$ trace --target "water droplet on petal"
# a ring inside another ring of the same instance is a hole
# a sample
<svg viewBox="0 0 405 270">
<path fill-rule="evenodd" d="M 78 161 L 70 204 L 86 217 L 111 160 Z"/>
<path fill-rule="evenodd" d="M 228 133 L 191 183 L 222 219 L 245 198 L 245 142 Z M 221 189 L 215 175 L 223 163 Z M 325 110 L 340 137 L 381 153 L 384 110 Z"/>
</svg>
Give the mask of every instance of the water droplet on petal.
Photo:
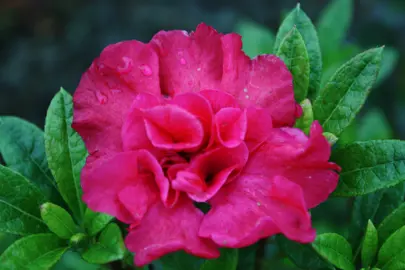
<svg viewBox="0 0 405 270">
<path fill-rule="evenodd" d="M 261 206 L 261 203 L 259 202 L 257 202 L 257 206 Z"/>
<path fill-rule="evenodd" d="M 186 31 L 184 30 L 182 31 L 183 35 L 188 37 L 189 35 L 190 34 Z"/>
<path fill-rule="evenodd" d="M 128 73 L 132 70 L 133 64 L 133 62 L 131 58 L 125 56 L 121 58 L 124 63 L 123 66 L 119 66 L 117 67 L 117 71 L 120 73 Z"/>
<path fill-rule="evenodd" d="M 102 105 L 107 103 L 108 99 L 107 96 L 102 93 L 98 91 L 96 93 L 96 97 L 100 104 L 102 104 Z"/>
<path fill-rule="evenodd" d="M 111 92 L 114 94 L 118 94 L 122 92 L 120 89 L 111 89 Z"/>
<path fill-rule="evenodd" d="M 201 68 L 199 67 L 198 66 L 197 71 L 201 71 Z"/>
<path fill-rule="evenodd" d="M 180 61 L 181 64 L 184 65 L 186 64 L 186 60 L 183 58 L 181 58 Z"/>
<path fill-rule="evenodd" d="M 246 93 L 249 91 L 247 90 L 249 89 L 245 88 L 242 90 Z"/>
<path fill-rule="evenodd" d="M 150 67 L 147 65 L 142 65 L 138 68 L 140 68 L 142 73 L 146 76 L 150 76 L 152 75 L 152 71 L 151 67 Z"/>
<path fill-rule="evenodd" d="M 245 98 L 248 99 L 250 98 L 249 95 L 246 95 Z"/>
</svg>

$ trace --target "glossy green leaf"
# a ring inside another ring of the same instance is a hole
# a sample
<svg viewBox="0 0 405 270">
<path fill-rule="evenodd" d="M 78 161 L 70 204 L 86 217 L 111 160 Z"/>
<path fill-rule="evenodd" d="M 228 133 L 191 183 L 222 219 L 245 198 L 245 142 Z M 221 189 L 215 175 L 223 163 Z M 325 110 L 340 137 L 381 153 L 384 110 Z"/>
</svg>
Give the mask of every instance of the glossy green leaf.
<svg viewBox="0 0 405 270">
<path fill-rule="evenodd" d="M 380 72 L 377 79 L 375 87 L 376 87 L 391 75 L 391 74 L 394 70 L 399 60 L 400 55 L 398 51 L 394 48 L 386 47 L 383 54 L 381 68 Z"/>
<path fill-rule="evenodd" d="M 87 232 L 90 236 L 96 235 L 99 232 L 115 217 L 102 213 L 96 212 L 94 212 L 88 208 L 87 208 L 84 215 L 84 225 Z"/>
<path fill-rule="evenodd" d="M 48 231 L 45 223 L 40 218 L 40 213 L 39 208 L 41 204 L 45 202 L 45 197 L 36 186 L 27 180 L 24 176 L 5 167 L 0 165 L 0 232 L 22 235 L 26 235 Z"/>
<path fill-rule="evenodd" d="M 1 254 L 14 242 L 20 237 L 17 235 L 5 233 L 0 233 L 0 254 Z"/>
<path fill-rule="evenodd" d="M 220 257 L 216 259 L 208 260 L 207 260 L 201 265 L 200 270 L 220 270 L 224 269 L 229 270 L 235 270 L 237 269 L 238 259 L 238 250 L 236 249 L 223 249 L 222 248 Z"/>
<path fill-rule="evenodd" d="M 301 107 L 303 111 L 302 116 L 298 119 L 297 120 L 295 124 L 295 127 L 300 129 L 306 133 L 307 134 L 309 134 L 310 129 L 311 125 L 313 122 L 314 121 L 312 108 L 311 101 L 310 103 L 309 99 L 304 99 L 300 104 Z"/>
<path fill-rule="evenodd" d="M 1 269 L 14 270 L 28 269 L 33 270 L 43 270 L 50 269 L 61 257 L 67 249 L 66 244 L 53 234 L 34 234 L 36 235 L 31 235 L 18 240 L 11 245 L 0 257 L 0 261 Z"/>
<path fill-rule="evenodd" d="M 81 220 L 85 208 L 81 200 L 82 192 L 80 185 L 80 173 L 85 161 L 87 155 L 87 151 L 81 138 L 71 127 L 72 119 L 72 97 L 65 90 L 61 89 L 54 97 L 48 109 L 45 127 L 45 145 L 49 166 L 56 180 L 60 192 L 62 196 L 71 209 L 77 220 Z"/>
<path fill-rule="evenodd" d="M 337 50 L 338 51 L 344 40 L 352 19 L 353 9 L 353 0 L 332 0 L 328 6 L 322 11 L 320 18 L 318 22 L 317 27 L 322 53 L 325 59 L 330 54 Z"/>
<path fill-rule="evenodd" d="M 293 78 L 294 91 L 295 99 L 299 102 L 305 99 L 308 92 L 309 82 L 310 66 L 308 54 L 304 41 L 301 35 L 295 26 L 294 26 L 291 31 L 287 33 L 287 34 L 281 42 L 277 54 L 283 61 L 292 74 Z"/>
<path fill-rule="evenodd" d="M 82 259 L 79 253 L 69 250 L 67 250 L 62 257 L 58 262 L 52 269 L 53 270 L 111 270 L 110 266 L 104 265 L 90 264 Z"/>
<path fill-rule="evenodd" d="M 97 242 L 89 247 L 82 255 L 83 259 L 90 263 L 100 264 L 104 264 L 113 261 L 123 259 L 125 252 L 125 248 L 122 236 L 120 229 L 117 224 L 111 223 L 102 231 L 99 237 Z"/>
<path fill-rule="evenodd" d="M 405 223 L 405 203 L 403 203 L 383 220 L 381 224 L 378 227 L 378 231 L 380 242 L 382 243 L 393 233 L 402 227 Z"/>
<path fill-rule="evenodd" d="M 244 248 L 240 248 L 238 251 L 238 261 L 237 270 L 254 270 L 255 268 L 256 255 L 258 246 L 257 242 L 256 244 L 254 244 Z"/>
<path fill-rule="evenodd" d="M 352 262 L 353 258 L 352 249 L 350 245 L 345 238 L 340 235 L 333 233 L 326 233 L 324 234 L 318 235 L 312 245 L 319 255 L 320 255 L 324 258 L 337 267 L 344 270 L 354 270 L 355 268 Z"/>
<path fill-rule="evenodd" d="M 383 191 L 383 195 L 380 201 L 380 204 L 375 217 L 373 220 L 375 225 L 381 224 L 382 221 L 398 207 L 402 204 L 404 200 L 405 188 L 405 182 L 396 185 L 392 187 L 385 189 L 381 190 Z"/>
<path fill-rule="evenodd" d="M 361 256 L 362 262 L 362 266 L 367 267 L 371 265 L 377 252 L 378 248 L 378 234 L 376 229 L 372 222 L 369 219 L 366 231 L 362 245 Z"/>
<path fill-rule="evenodd" d="M 44 140 L 44 136 L 43 131 L 36 126 L 22 119 L 15 117 L 0 117 L 0 152 L 4 160 L 8 167 L 21 174 L 38 186 L 44 194 L 46 198 L 53 200 L 60 198 L 57 192 L 56 184 L 49 169 L 45 153 Z"/>
<path fill-rule="evenodd" d="M 332 133 L 328 132 L 324 132 L 323 135 L 327 140 L 332 147 L 338 140 L 338 137 L 336 136 Z"/>
<path fill-rule="evenodd" d="M 393 186 L 405 181 L 405 142 L 393 140 L 378 140 L 374 141 L 357 142 L 343 146 L 332 153 L 332 160 L 342 167 L 342 171 L 340 174 L 339 184 L 334 193 L 335 196 L 343 196 L 345 197 L 362 195 Z"/>
<path fill-rule="evenodd" d="M 295 265 L 302 269 L 320 270 L 323 269 L 336 269 L 332 265 L 319 255 L 310 244 L 301 244 L 294 241 L 289 240 L 281 235 L 277 235 L 276 239 L 279 246 L 282 250 L 289 258 Z"/>
<path fill-rule="evenodd" d="M 378 256 L 378 261 L 377 266 L 384 270 L 400 270 L 405 268 L 405 251 L 404 247 L 405 239 L 405 225 L 391 235 L 384 243 L 381 247 Z"/>
<path fill-rule="evenodd" d="M 339 68 L 329 81 L 316 99 L 313 104 L 314 117 L 322 124 L 324 131 L 333 133 L 338 136 L 352 121 L 363 105 L 375 80 L 379 70 L 381 59 L 382 47 L 376 49 L 372 49 L 358 55 Z"/>
<path fill-rule="evenodd" d="M 320 48 L 317 34 L 315 28 L 312 23 L 308 16 L 301 9 L 299 3 L 296 8 L 291 11 L 284 20 L 281 25 L 276 36 L 276 39 L 274 47 L 274 52 L 278 52 L 282 41 L 287 35 L 290 30 L 295 26 L 301 35 L 305 43 L 309 59 L 310 65 L 310 69 L 309 88 L 308 93 L 309 97 L 315 97 L 318 92 L 320 84 L 322 72 L 322 60 Z"/>
<path fill-rule="evenodd" d="M 393 137 L 393 132 L 382 110 L 375 108 L 370 110 L 360 119 L 358 127 L 358 140 L 362 141 L 367 140 L 390 139 Z"/>
<path fill-rule="evenodd" d="M 271 30 L 267 28 L 252 21 L 246 20 L 241 20 L 236 26 L 236 32 L 240 34 L 242 37 L 243 46 L 243 50 L 249 57 L 253 58 L 261 54 L 268 54 L 272 53 L 275 37 Z"/>
<path fill-rule="evenodd" d="M 199 270 L 201 265 L 203 264 L 205 260 L 188 254 L 183 251 L 177 251 L 179 252 L 170 253 L 164 256 L 160 259 L 153 262 L 154 269 L 159 270 Z"/>
<path fill-rule="evenodd" d="M 54 204 L 50 203 L 46 203 L 42 205 L 40 210 L 42 219 L 46 224 L 50 230 L 58 236 L 63 239 L 69 239 L 75 234 L 77 229 L 75 224 L 72 218 L 68 212 L 64 209 Z"/>
</svg>

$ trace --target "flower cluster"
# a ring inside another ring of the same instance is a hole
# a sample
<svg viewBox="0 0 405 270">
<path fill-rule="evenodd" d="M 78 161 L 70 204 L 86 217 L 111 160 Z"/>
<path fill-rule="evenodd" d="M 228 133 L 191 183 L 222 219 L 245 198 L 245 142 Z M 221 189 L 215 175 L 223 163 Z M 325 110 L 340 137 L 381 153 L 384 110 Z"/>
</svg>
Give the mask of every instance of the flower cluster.
<svg viewBox="0 0 405 270">
<path fill-rule="evenodd" d="M 83 199 L 91 210 L 107 213 L 130 225 L 125 245 L 135 254 L 135 264 L 141 265 L 147 264 L 165 254 L 178 250 L 206 258 L 219 257 L 219 247 L 241 248 L 250 245 L 262 238 L 281 233 L 290 239 L 304 243 L 314 241 L 315 234 L 308 211 L 325 200 L 337 185 L 339 166 L 328 161 L 331 150 L 318 122 L 313 123 L 309 136 L 292 126 L 301 114 L 301 109 L 294 99 L 292 76 L 282 61 L 274 55 L 262 55 L 252 60 L 243 53 L 240 35 L 234 34 L 221 34 L 201 23 L 194 32 L 176 31 L 160 31 L 146 44 L 136 41 L 124 41 L 107 47 L 84 74 L 74 95 L 74 116 L 73 127 L 82 137 L 90 154 L 82 173 Z"/>
</svg>

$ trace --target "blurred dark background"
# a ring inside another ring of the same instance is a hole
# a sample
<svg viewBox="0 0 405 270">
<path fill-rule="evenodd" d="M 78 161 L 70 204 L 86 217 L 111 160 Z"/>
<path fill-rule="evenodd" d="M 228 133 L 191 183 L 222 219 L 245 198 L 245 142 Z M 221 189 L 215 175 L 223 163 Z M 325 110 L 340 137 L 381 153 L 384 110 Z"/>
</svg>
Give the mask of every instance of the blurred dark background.
<svg viewBox="0 0 405 270">
<path fill-rule="evenodd" d="M 68 1 L 56 0 L 1 0 L 0 8 L 0 114 L 19 116 L 35 123 L 42 127 L 47 107 L 54 93 L 62 86 L 69 91 L 73 92 L 83 72 L 106 45 L 125 39 L 137 39 L 147 42 L 159 29 L 194 29 L 199 22 L 203 21 L 223 32 L 235 31 L 235 27 L 242 20 L 249 20 L 269 29 L 275 34 L 283 15 L 295 5 L 297 1 L 289 0 L 170 0 L 109 0 L 87 1 L 72 0 Z M 384 44 L 397 50 L 399 56 L 393 72 L 373 91 L 366 107 L 362 112 L 364 114 L 369 107 L 376 107 L 391 126 L 394 137 L 405 138 L 405 95 L 405 0 L 355 0 L 353 18 L 346 41 L 364 49 Z M 315 23 L 330 0 L 302 0 L 301 6 Z"/>
<path fill-rule="evenodd" d="M 193 30 L 197 24 L 203 21 L 222 32 L 236 31 L 242 34 L 246 45 L 244 49 L 252 56 L 258 53 L 272 53 L 274 36 L 283 17 L 296 5 L 297 1 L 291 0 L 109 0 L 86 1 L 72 0 L 0 0 L 0 115 L 13 115 L 21 117 L 43 127 L 47 108 L 51 99 L 61 86 L 72 93 L 80 80 L 81 75 L 106 45 L 127 39 L 136 39 L 147 42 L 158 30 L 182 29 Z M 338 12 L 331 27 L 339 26 L 345 16 L 353 18 L 348 24 L 347 34 L 333 51 L 323 52 L 324 64 L 323 84 L 339 66 L 361 51 L 386 44 L 383 60 L 383 66 L 376 84 L 358 118 L 344 133 L 338 143 L 345 143 L 357 140 L 400 138 L 405 140 L 405 0 L 353 0 L 352 10 Z M 314 223 L 319 232 L 331 231 L 347 234 L 347 227 L 350 222 L 349 206 L 351 202 L 343 199 L 331 199 L 313 211 Z M 316 25 L 329 8 L 332 1 L 326 0 L 301 0 L 301 7 L 306 12 Z M 77 254 L 68 253 L 62 263 L 54 269 L 102 269 L 97 267 L 90 266 L 79 260 Z M 282 265 L 271 269 L 296 269 L 282 256 L 278 259 Z M 270 245 L 267 257 L 276 256 L 275 245 Z M 321 37 L 321 42 L 328 38 L 328 35 Z"/>
</svg>

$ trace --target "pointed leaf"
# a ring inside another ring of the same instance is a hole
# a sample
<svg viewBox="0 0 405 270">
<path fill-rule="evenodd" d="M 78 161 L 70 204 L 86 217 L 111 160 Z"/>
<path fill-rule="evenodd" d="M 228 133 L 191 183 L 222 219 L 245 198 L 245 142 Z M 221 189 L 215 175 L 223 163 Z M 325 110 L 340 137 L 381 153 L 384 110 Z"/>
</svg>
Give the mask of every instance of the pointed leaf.
<svg viewBox="0 0 405 270">
<path fill-rule="evenodd" d="M 393 186 L 405 181 L 405 142 L 393 140 L 377 140 L 375 141 L 358 142 L 343 146 L 335 151 L 332 156 L 332 160 L 341 166 L 342 170 L 338 186 L 333 195 L 347 197 L 367 194 L 375 191 Z"/>
<path fill-rule="evenodd" d="M 318 92 L 320 84 L 322 72 L 322 60 L 320 48 L 317 34 L 314 26 L 309 18 L 301 8 L 299 3 L 296 8 L 291 11 L 284 20 L 281 25 L 276 36 L 276 39 L 274 48 L 274 52 L 278 52 L 282 41 L 286 36 L 291 29 L 295 26 L 301 35 L 305 43 L 309 59 L 310 65 L 310 69 L 309 88 L 308 93 L 309 97 L 315 97 Z"/>
<path fill-rule="evenodd" d="M 326 233 L 324 234 L 318 235 L 313 245 L 314 249 L 324 258 L 337 267 L 344 270 L 354 270 L 355 268 L 352 262 L 353 257 L 352 254 L 352 249 L 350 245 L 345 238 L 340 235 L 333 233 Z"/>
<path fill-rule="evenodd" d="M 312 107 L 311 103 L 309 99 L 304 99 L 300 104 L 301 107 L 303 111 L 302 116 L 298 119 L 297 120 L 295 124 L 295 127 L 300 129 L 306 133 L 307 134 L 309 134 L 309 131 L 313 121 L 314 121 Z"/>
<path fill-rule="evenodd" d="M 303 39 L 301 35 L 295 26 L 294 26 L 292 30 L 289 32 L 287 34 L 281 42 L 277 54 L 284 62 L 292 74 L 293 76 L 294 93 L 296 101 L 300 102 L 306 98 L 308 91 L 309 84 L 310 64 L 307 50 Z"/>
<path fill-rule="evenodd" d="M 91 236 L 95 235 L 105 227 L 114 217 L 108 215 L 103 213 L 95 212 L 94 212 L 88 208 L 87 208 L 85 212 L 84 219 L 84 225 L 88 234 Z"/>
<path fill-rule="evenodd" d="M 339 68 L 313 103 L 314 118 L 322 124 L 324 131 L 333 133 L 338 136 L 352 121 L 364 103 L 375 80 L 380 67 L 382 48 L 372 49 L 358 55 Z"/>
<path fill-rule="evenodd" d="M 81 200 L 82 192 L 80 185 L 80 173 L 86 158 L 87 152 L 83 142 L 78 134 L 71 128 L 72 118 L 72 97 L 65 90 L 61 89 L 55 96 L 50 104 L 46 118 L 45 131 L 45 145 L 49 166 L 56 180 L 60 192 L 62 196 L 71 209 L 77 220 L 81 220 L 84 212 L 84 206 Z"/>
<path fill-rule="evenodd" d="M 45 202 L 45 198 L 38 188 L 20 174 L 0 165 L 0 232 L 22 235 L 34 234 L 35 233 L 46 232 L 47 230 L 45 223 L 40 218 L 40 213 L 39 208 L 42 203 Z"/>
<path fill-rule="evenodd" d="M 41 206 L 41 216 L 43 221 L 45 222 L 49 229 L 59 237 L 63 239 L 69 239 L 75 234 L 77 229 L 75 224 L 72 218 L 68 212 L 59 206 L 51 203 L 46 203 Z"/>
<path fill-rule="evenodd" d="M 26 269 L 39 270 L 51 269 L 51 268 L 61 257 L 68 247 L 56 236 L 52 234 L 34 234 L 36 235 L 31 235 L 18 240 L 11 245 L 0 257 L 0 261 L 1 269 L 14 270 Z"/>
<path fill-rule="evenodd" d="M 56 184 L 48 167 L 45 151 L 44 142 L 44 136 L 43 131 L 36 126 L 22 119 L 15 117 L 7 117 L 0 117 L 0 152 L 7 166 L 13 170 L 20 173 L 39 187 L 47 199 L 56 200 L 60 198 L 56 188 Z"/>
<path fill-rule="evenodd" d="M 220 270 L 224 269 L 229 270 L 235 270 L 237 269 L 238 259 L 238 250 L 236 249 L 222 249 L 221 251 L 221 255 L 219 258 L 205 261 L 200 268 L 200 270 Z"/>
<path fill-rule="evenodd" d="M 405 239 L 405 225 L 395 232 L 385 241 L 380 250 L 378 256 L 378 261 L 377 266 L 384 270 L 399 270 L 404 269 L 405 265 L 405 251 L 404 247 Z"/>
<path fill-rule="evenodd" d="M 377 231 L 372 222 L 369 220 L 364 238 L 362 246 L 361 254 L 362 262 L 362 266 L 367 267 L 369 267 L 372 263 L 377 252 L 378 248 L 378 236 Z"/>
<path fill-rule="evenodd" d="M 402 203 L 399 207 L 386 217 L 378 227 L 378 231 L 379 237 L 381 243 L 384 243 L 387 238 L 393 233 L 402 227 L 405 223 L 405 203 Z"/>
<path fill-rule="evenodd" d="M 242 36 L 243 50 L 249 57 L 253 58 L 261 54 L 269 54 L 272 52 L 274 43 L 275 37 L 271 30 L 267 28 L 252 21 L 242 20 L 236 26 L 236 32 Z"/>
<path fill-rule="evenodd" d="M 83 259 L 90 263 L 100 264 L 104 264 L 112 261 L 119 260 L 123 258 L 125 254 L 125 248 L 121 232 L 117 224 L 111 223 L 102 231 L 97 242 L 89 247 L 82 255 Z"/>
<path fill-rule="evenodd" d="M 319 270 L 324 269 L 336 269 L 332 265 L 319 255 L 310 244 L 301 244 L 290 240 L 279 234 L 276 238 L 278 244 L 283 251 L 296 266 L 303 269 Z"/>
<path fill-rule="evenodd" d="M 353 0 L 333 0 L 322 12 L 319 20 L 317 26 L 318 32 L 321 48 L 324 58 L 327 58 L 328 54 L 333 52 L 334 50 L 338 50 L 344 41 L 347 31 L 350 25 L 352 19 L 353 9 Z"/>
</svg>

